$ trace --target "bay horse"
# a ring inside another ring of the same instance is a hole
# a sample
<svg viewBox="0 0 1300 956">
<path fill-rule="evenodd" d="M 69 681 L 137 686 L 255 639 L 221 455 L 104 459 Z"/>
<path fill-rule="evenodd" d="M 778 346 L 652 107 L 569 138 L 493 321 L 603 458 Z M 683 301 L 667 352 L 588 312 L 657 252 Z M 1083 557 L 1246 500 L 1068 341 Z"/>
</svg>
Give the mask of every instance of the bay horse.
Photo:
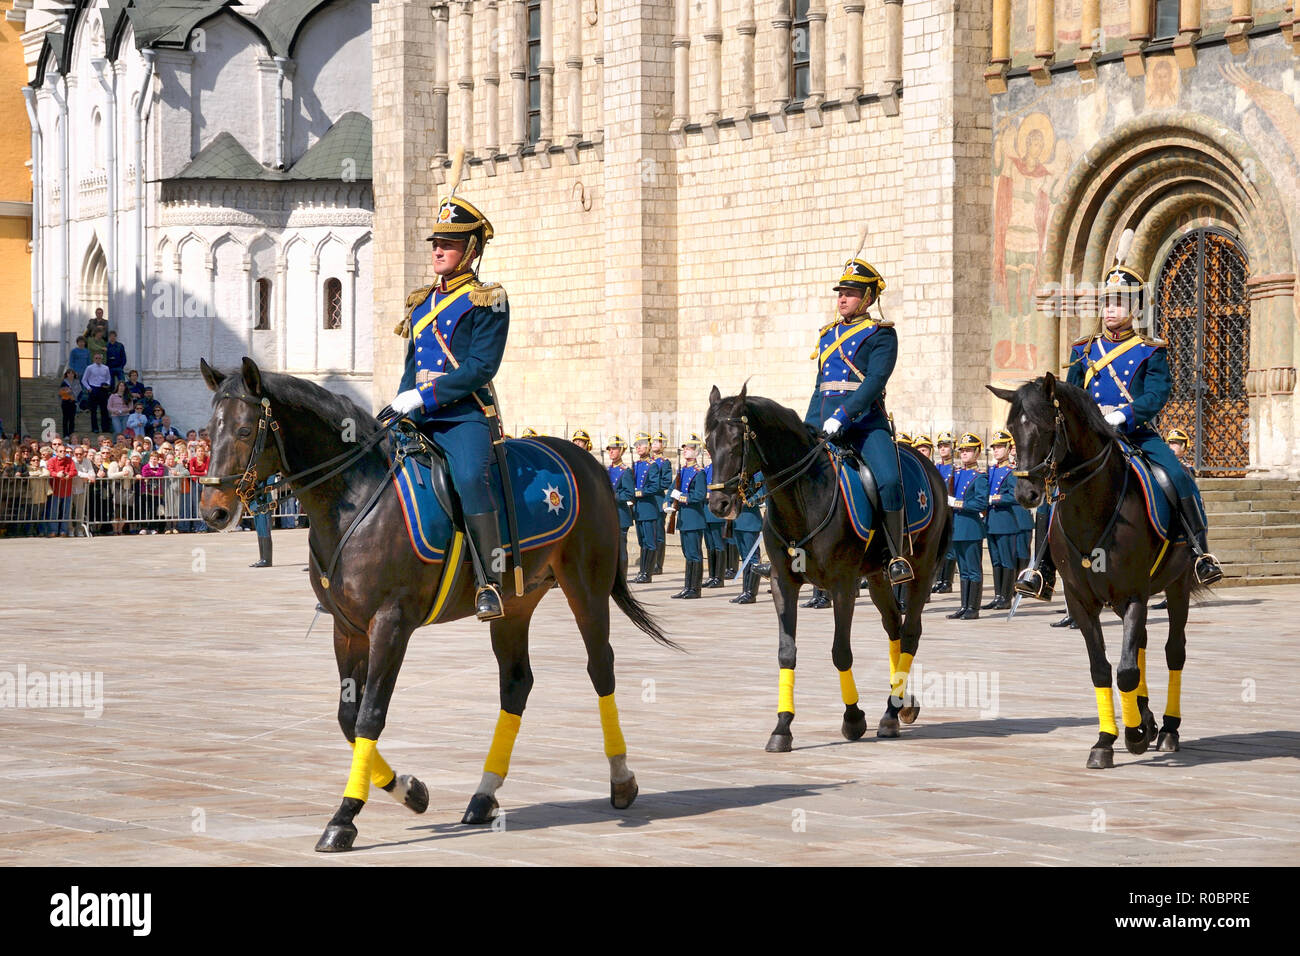
<svg viewBox="0 0 1300 956">
<path fill-rule="evenodd" d="M 1157 751 L 1179 751 L 1181 673 L 1187 656 L 1185 629 L 1191 596 L 1205 589 L 1195 582 L 1192 553 L 1185 540 L 1177 543 L 1161 540 L 1149 522 L 1141 486 L 1130 475 L 1130 467 L 1117 432 L 1104 418 L 1100 408 L 1086 392 L 1048 373 L 1013 390 L 987 386 L 994 395 L 1010 403 L 1007 425 L 1018 450 L 1015 496 L 1031 512 L 1051 494 L 1056 502 L 1047 538 L 1052 557 L 1064 583 L 1066 605 L 1085 639 L 1099 717 L 1099 736 L 1086 761 L 1087 769 L 1113 768 L 1113 746 L 1118 736 L 1112 691 L 1112 670 L 1106 653 L 1099 615 L 1108 606 L 1123 620 L 1123 641 L 1115 681 L 1120 693 L 1125 747 L 1132 754 L 1143 754 L 1155 738 Z M 1165 713 L 1158 737 L 1146 682 L 1147 606 L 1150 597 L 1163 591 L 1168 598 L 1169 628 L 1164 654 L 1170 675 Z"/>
<path fill-rule="evenodd" d="M 371 782 L 419 814 L 428 807 L 427 787 L 415 777 L 395 774 L 376 748 L 410 636 L 432 608 L 444 563 L 422 563 L 410 544 L 383 445 L 386 428 L 352 401 L 294 376 L 264 372 L 247 356 L 238 372 L 223 373 L 201 361 L 203 377 L 212 392 L 211 459 L 200 502 L 203 519 L 219 530 L 237 522 L 260 481 L 280 471 L 308 517 L 311 582 L 320 604 L 333 615 L 333 645 L 342 686 L 337 720 L 354 753 L 343 801 L 315 847 L 324 853 L 350 850 L 358 833 L 354 821 L 368 797 Z M 639 791 L 629 764 L 615 704 L 614 654 L 609 641 L 610 598 L 637 627 L 660 644 L 676 648 L 628 589 L 615 533 L 618 517 L 611 485 L 599 463 L 567 440 L 539 438 L 572 469 L 581 507 L 573 528 L 561 539 L 523 554 L 524 594 L 503 587 L 505 617 L 490 623 L 491 646 L 499 668 L 500 714 L 481 780 L 461 822 L 482 825 L 498 814 L 497 789 L 502 785 L 533 678 L 528 655 L 529 622 L 541 598 L 557 584 L 569 603 L 587 652 L 587 670 L 596 692 L 615 809 L 629 808 Z M 473 575 L 460 575 L 437 620 L 450 621 L 475 615 Z"/>
<path fill-rule="evenodd" d="M 840 732 L 848 741 L 860 739 L 867 729 L 852 671 L 851 627 L 861 579 L 866 576 L 872 600 L 880 614 L 889 640 L 890 692 L 876 732 L 878 738 L 899 738 L 901 722 L 911 724 L 919 713 L 919 704 L 905 696 L 907 679 L 922 633 L 922 613 L 938 563 L 947 552 L 953 528 L 946 487 L 933 463 L 908 448 L 899 450 L 922 461 L 936 511 L 928 527 L 912 536 L 913 581 L 904 584 L 903 612 L 884 573 L 890 556 L 878 523 L 867 547 L 853 529 L 836 483 L 840 462 L 832 457 L 825 441 L 792 410 L 769 399 L 747 395 L 747 384 L 738 395 L 724 398 L 714 386 L 706 419 L 706 445 L 715 467 L 708 504 L 715 515 L 730 519 L 754 492 L 751 481 L 756 472 L 763 472 L 767 510 L 763 527 L 764 545 L 771 559 L 772 590 L 778 622 L 779 691 L 777 721 L 765 748 L 768 752 L 789 752 L 792 748 L 793 694 L 796 647 L 797 598 L 803 582 L 829 590 L 834 607 L 833 663 L 839 675 L 844 714 Z"/>
</svg>

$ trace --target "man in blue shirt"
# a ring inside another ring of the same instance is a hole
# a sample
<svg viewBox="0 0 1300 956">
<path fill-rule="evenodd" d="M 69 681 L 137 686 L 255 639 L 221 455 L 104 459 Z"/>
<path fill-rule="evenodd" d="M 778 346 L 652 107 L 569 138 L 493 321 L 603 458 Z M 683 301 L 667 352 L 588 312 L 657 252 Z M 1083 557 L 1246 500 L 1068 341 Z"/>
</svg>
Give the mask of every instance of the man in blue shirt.
<svg viewBox="0 0 1300 956">
<path fill-rule="evenodd" d="M 608 474 L 613 488 L 618 510 L 620 566 L 626 569 L 628 563 L 627 540 L 627 531 L 634 524 L 635 490 L 632 475 L 632 469 L 622 462 L 622 457 L 626 448 L 626 442 L 618 435 L 614 435 L 605 449 L 610 456 Z"/>
<path fill-rule="evenodd" d="M 957 444 L 961 467 L 954 475 L 953 490 L 947 502 L 953 510 L 953 545 L 956 552 L 961 584 L 962 606 L 954 613 L 947 616 L 952 619 L 978 619 L 982 594 L 982 560 L 983 542 L 986 532 L 984 514 L 988 508 L 989 488 L 987 475 L 978 468 L 978 458 L 983 446 L 982 440 L 974 433 L 964 433 Z"/>
<path fill-rule="evenodd" d="M 658 520 L 661 513 L 657 503 L 660 492 L 668 490 L 661 487 L 662 470 L 650 455 L 650 436 L 643 432 L 637 434 L 634 440 L 634 450 L 638 456 L 632 467 L 634 514 L 640 553 L 639 573 L 631 583 L 651 583 L 654 572 L 658 535 Z"/>
<path fill-rule="evenodd" d="M 702 546 L 707 524 L 707 476 L 704 468 L 699 466 L 698 455 L 702 442 L 698 434 L 691 434 L 682 446 L 683 462 L 668 496 L 672 500 L 663 507 L 669 513 L 675 505 L 677 509 L 677 527 L 686 564 L 684 588 L 673 598 L 698 599 L 701 595 L 701 586 L 703 578 L 703 559 Z"/>
<path fill-rule="evenodd" d="M 474 264 L 494 235 L 491 223 L 475 206 L 455 195 L 442 199 L 430 237 L 432 266 L 439 281 L 408 294 L 405 318 L 395 331 L 408 339 L 404 376 L 390 408 L 395 414 L 410 417 L 446 455 L 454 487 L 461 500 L 477 584 L 476 617 L 488 622 L 504 616 L 501 589 L 501 538 L 498 493 L 494 477 L 493 428 L 488 419 L 499 422 L 490 385 L 502 361 L 509 327 L 509 309 L 505 291 L 497 284 L 480 283 Z"/>
</svg>

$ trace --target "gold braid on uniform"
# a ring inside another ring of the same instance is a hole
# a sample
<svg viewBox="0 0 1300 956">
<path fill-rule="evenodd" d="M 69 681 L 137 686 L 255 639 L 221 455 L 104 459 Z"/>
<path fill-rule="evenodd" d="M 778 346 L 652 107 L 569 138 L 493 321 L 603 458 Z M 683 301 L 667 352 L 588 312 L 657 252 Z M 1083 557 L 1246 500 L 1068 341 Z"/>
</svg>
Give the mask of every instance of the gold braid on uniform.
<svg viewBox="0 0 1300 956">
<path fill-rule="evenodd" d="M 506 293 L 500 283 L 479 283 L 475 280 L 475 286 L 469 293 L 469 298 L 473 305 L 481 307 L 493 307 L 506 300 Z"/>
<path fill-rule="evenodd" d="M 394 327 L 394 334 L 409 339 L 411 332 L 411 325 L 410 318 L 414 309 L 427 299 L 434 287 L 433 285 L 426 285 L 410 293 L 406 300 L 403 320 Z"/>
</svg>

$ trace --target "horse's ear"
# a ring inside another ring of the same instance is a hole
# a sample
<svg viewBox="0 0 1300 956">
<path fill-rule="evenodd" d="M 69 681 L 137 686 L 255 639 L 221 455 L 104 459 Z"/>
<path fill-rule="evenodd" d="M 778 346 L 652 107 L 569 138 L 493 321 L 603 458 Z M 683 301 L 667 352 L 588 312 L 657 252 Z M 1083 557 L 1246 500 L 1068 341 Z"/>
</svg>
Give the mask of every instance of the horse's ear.
<svg viewBox="0 0 1300 956">
<path fill-rule="evenodd" d="M 1055 395 L 1057 378 L 1049 371 L 1044 374 L 1043 382 L 1044 394 L 1050 402 L 1055 399 Z"/>
<path fill-rule="evenodd" d="M 720 402 L 721 398 L 720 392 L 717 386 L 715 384 L 711 390 L 709 398 L 710 406 L 715 406 Z"/>
<path fill-rule="evenodd" d="M 208 364 L 205 359 L 201 359 L 201 372 L 204 380 L 211 391 L 215 392 L 226 378 L 226 374 L 215 369 Z"/>
<path fill-rule="evenodd" d="M 1016 394 L 1016 390 L 1000 388 L 990 384 L 986 387 L 990 392 L 1003 401 L 1010 403 L 1014 401 Z"/>
<path fill-rule="evenodd" d="M 748 378 L 743 385 L 741 390 L 738 395 L 738 399 L 743 402 L 747 396 Z"/>
<path fill-rule="evenodd" d="M 260 370 L 255 362 L 250 358 L 245 356 L 242 361 L 242 375 L 244 383 L 251 394 L 260 397 L 262 381 Z"/>
</svg>

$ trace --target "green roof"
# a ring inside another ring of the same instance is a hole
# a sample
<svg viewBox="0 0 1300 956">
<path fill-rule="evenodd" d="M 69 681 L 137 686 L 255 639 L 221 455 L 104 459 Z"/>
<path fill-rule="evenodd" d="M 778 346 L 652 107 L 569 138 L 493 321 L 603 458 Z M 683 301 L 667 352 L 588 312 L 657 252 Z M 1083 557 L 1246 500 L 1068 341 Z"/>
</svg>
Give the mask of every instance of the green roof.
<svg viewBox="0 0 1300 956">
<path fill-rule="evenodd" d="M 293 165 L 288 174 L 291 178 L 303 180 L 372 180 L 372 127 L 370 119 L 358 112 L 347 112 Z"/>
<path fill-rule="evenodd" d="M 229 6 L 238 6 L 238 0 L 135 0 L 124 10 L 132 23 L 136 46 L 141 49 L 161 45 L 176 48 L 184 48 L 194 27 L 223 8 Z M 274 5 L 274 0 L 268 5 Z"/>
<path fill-rule="evenodd" d="M 288 56 L 301 25 L 315 10 L 333 1 L 331 0 L 269 0 L 266 4 L 248 19 L 264 34 L 275 55 Z"/>
<path fill-rule="evenodd" d="M 198 153 L 174 178 L 180 179 L 263 180 L 282 180 L 287 178 L 284 173 L 266 168 L 250 155 L 230 132 L 222 132 Z"/>
</svg>

